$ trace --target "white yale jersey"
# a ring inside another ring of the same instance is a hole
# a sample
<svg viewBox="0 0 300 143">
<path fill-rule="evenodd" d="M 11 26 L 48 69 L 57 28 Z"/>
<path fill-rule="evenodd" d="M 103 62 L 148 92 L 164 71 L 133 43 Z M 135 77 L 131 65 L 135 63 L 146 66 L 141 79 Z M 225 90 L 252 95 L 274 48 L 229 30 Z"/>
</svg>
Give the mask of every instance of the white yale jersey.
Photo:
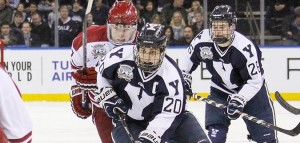
<svg viewBox="0 0 300 143">
<path fill-rule="evenodd" d="M 171 136 L 181 121 L 181 116 L 185 106 L 184 83 L 181 71 L 175 62 L 169 57 L 165 56 L 161 66 L 158 70 L 147 76 L 138 68 L 134 60 L 133 50 L 134 52 L 135 45 L 124 45 L 111 50 L 101 61 L 99 67 L 97 67 L 98 73 L 97 78 L 99 90 L 104 87 L 113 87 L 119 97 L 121 97 L 124 101 L 129 110 L 127 114 L 129 118 L 128 122 L 133 121 L 140 121 L 148 122 L 147 129 L 154 131 L 161 137 Z"/>
<path fill-rule="evenodd" d="M 234 32 L 234 39 L 229 47 L 225 51 L 220 49 L 212 40 L 209 33 L 209 29 L 205 29 L 196 36 L 191 43 L 187 50 L 188 58 L 183 58 L 180 64 L 180 68 L 185 71 L 190 73 L 194 71 L 198 66 L 202 62 L 206 64 L 206 67 L 211 74 L 211 87 L 216 88 L 216 89 L 228 94 L 232 94 L 236 93 L 244 96 L 248 102 L 259 90 L 262 86 L 264 82 L 263 74 L 264 72 L 261 63 L 261 52 L 257 45 L 254 44 L 249 40 L 238 32 Z"/>
</svg>

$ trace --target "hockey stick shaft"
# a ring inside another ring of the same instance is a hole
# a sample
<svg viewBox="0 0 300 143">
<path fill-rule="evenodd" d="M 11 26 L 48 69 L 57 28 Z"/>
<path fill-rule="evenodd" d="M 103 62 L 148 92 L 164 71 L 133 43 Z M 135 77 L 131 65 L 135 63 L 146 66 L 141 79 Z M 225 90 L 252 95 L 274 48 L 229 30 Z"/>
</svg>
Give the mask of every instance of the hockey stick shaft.
<svg viewBox="0 0 300 143">
<path fill-rule="evenodd" d="M 87 46 L 86 48 L 87 44 L 87 19 L 88 15 L 91 11 L 92 6 L 93 2 L 93 0 L 89 0 L 88 3 L 83 22 L 83 29 L 82 27 L 83 31 L 82 41 L 83 51 L 83 68 L 86 68 L 87 66 L 86 60 L 87 56 Z M 87 91 L 83 90 L 82 99 L 82 107 L 85 108 L 86 108 L 86 99 Z"/>
<path fill-rule="evenodd" d="M 125 116 L 127 116 L 119 111 L 117 111 L 118 116 L 119 114 L 120 121 L 123 127 L 126 132 L 126 133 L 128 136 L 131 142 L 132 143 L 136 143 L 136 142 L 129 130 L 129 129 L 125 120 Z"/>
<path fill-rule="evenodd" d="M 284 99 L 278 91 L 275 92 L 275 97 L 277 101 L 278 101 L 281 106 L 282 106 L 287 110 L 292 113 L 296 115 L 299 115 L 300 113 L 300 109 L 296 108 L 291 105 L 286 101 Z"/>
<path fill-rule="evenodd" d="M 245 119 L 253 122 L 262 126 L 278 131 L 286 134 L 291 136 L 295 136 L 299 134 L 300 132 L 300 122 L 294 129 L 290 130 L 287 130 L 276 126 L 263 120 L 259 119 L 255 117 L 242 112 L 238 111 L 241 117 Z M 227 107 L 223 104 L 217 102 L 213 100 L 212 100 L 202 97 L 196 93 L 194 93 L 193 96 L 194 97 L 199 100 L 203 101 L 210 105 L 211 105 L 220 109 L 226 109 Z"/>
</svg>

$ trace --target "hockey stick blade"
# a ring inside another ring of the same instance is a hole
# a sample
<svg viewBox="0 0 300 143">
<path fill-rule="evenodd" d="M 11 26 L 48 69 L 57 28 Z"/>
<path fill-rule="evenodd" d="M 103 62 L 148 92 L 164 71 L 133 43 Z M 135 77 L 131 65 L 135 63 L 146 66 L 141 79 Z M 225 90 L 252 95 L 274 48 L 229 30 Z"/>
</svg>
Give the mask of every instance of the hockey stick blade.
<svg viewBox="0 0 300 143">
<path fill-rule="evenodd" d="M 291 130 L 287 130 L 276 126 L 263 120 L 259 119 L 255 117 L 242 112 L 239 112 L 240 116 L 245 119 L 253 122 L 257 124 L 271 129 L 276 130 L 283 133 L 291 136 L 295 136 L 299 134 L 300 132 L 300 123 L 294 128 Z M 194 92 L 193 97 L 196 97 L 196 99 L 203 101 L 212 106 L 216 107 L 220 109 L 225 109 L 226 107 L 225 105 L 217 102 L 213 100 L 212 100 L 202 97 L 196 93 L 195 94 Z"/>
<path fill-rule="evenodd" d="M 275 97 L 277 101 L 278 101 L 281 106 L 282 106 L 287 110 L 292 113 L 296 115 L 299 115 L 300 113 L 300 109 L 296 108 L 291 105 L 286 101 L 285 101 L 281 95 L 277 90 L 275 93 Z"/>
</svg>

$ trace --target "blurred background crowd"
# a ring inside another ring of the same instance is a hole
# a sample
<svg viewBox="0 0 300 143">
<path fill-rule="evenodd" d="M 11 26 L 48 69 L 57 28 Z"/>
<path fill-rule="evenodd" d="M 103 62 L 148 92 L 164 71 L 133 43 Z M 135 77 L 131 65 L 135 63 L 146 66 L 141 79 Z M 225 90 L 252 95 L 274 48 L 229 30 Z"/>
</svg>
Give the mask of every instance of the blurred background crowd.
<svg viewBox="0 0 300 143">
<path fill-rule="evenodd" d="M 210 13 L 215 6 L 221 4 L 227 4 L 232 6 L 236 12 L 238 19 L 236 31 L 240 32 L 261 45 L 282 45 L 289 46 L 300 45 L 300 0 L 128 0 L 133 2 L 138 10 L 138 31 L 146 22 L 159 23 L 165 25 L 169 46 L 182 46 L 189 45 L 190 41 L 203 29 L 208 27 L 207 23 Z M 82 31 L 82 22 L 84 18 L 88 0 L 0 0 L 0 23 L 1 27 L 0 38 L 4 39 L 6 46 L 46 47 L 52 47 L 56 45 L 60 47 L 70 47 L 73 39 Z M 95 0 L 91 12 L 87 18 L 88 26 L 93 25 L 106 25 L 106 22 L 109 9 L 116 0 Z M 57 34 L 58 40 L 54 40 Z"/>
</svg>

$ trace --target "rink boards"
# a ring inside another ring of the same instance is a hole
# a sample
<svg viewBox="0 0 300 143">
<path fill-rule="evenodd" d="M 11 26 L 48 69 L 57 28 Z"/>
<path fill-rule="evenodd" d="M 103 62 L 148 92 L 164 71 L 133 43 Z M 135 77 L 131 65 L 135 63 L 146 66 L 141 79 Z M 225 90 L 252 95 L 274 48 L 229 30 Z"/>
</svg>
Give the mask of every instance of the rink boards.
<svg viewBox="0 0 300 143">
<path fill-rule="evenodd" d="M 68 101 L 69 97 L 68 93 L 73 81 L 71 74 L 71 68 L 70 61 L 71 49 L 43 49 L 37 48 L 33 49 L 27 48 L 10 48 L 5 50 L 4 58 L 6 66 L 4 66 L 19 87 L 24 99 L 28 101 Z M 265 71 L 265 76 L 270 92 L 273 97 L 275 91 L 280 91 L 286 100 L 300 100 L 300 48 L 292 47 L 294 48 L 287 48 L 269 47 L 267 48 L 261 48 L 263 55 L 263 59 L 262 63 Z M 210 82 L 210 75 L 204 65 L 201 64 L 193 74 L 193 86 L 192 84 L 193 91 L 204 95 L 208 95 Z M 185 50 L 183 47 L 172 47 L 167 50 L 168 55 L 178 62 Z"/>
</svg>

